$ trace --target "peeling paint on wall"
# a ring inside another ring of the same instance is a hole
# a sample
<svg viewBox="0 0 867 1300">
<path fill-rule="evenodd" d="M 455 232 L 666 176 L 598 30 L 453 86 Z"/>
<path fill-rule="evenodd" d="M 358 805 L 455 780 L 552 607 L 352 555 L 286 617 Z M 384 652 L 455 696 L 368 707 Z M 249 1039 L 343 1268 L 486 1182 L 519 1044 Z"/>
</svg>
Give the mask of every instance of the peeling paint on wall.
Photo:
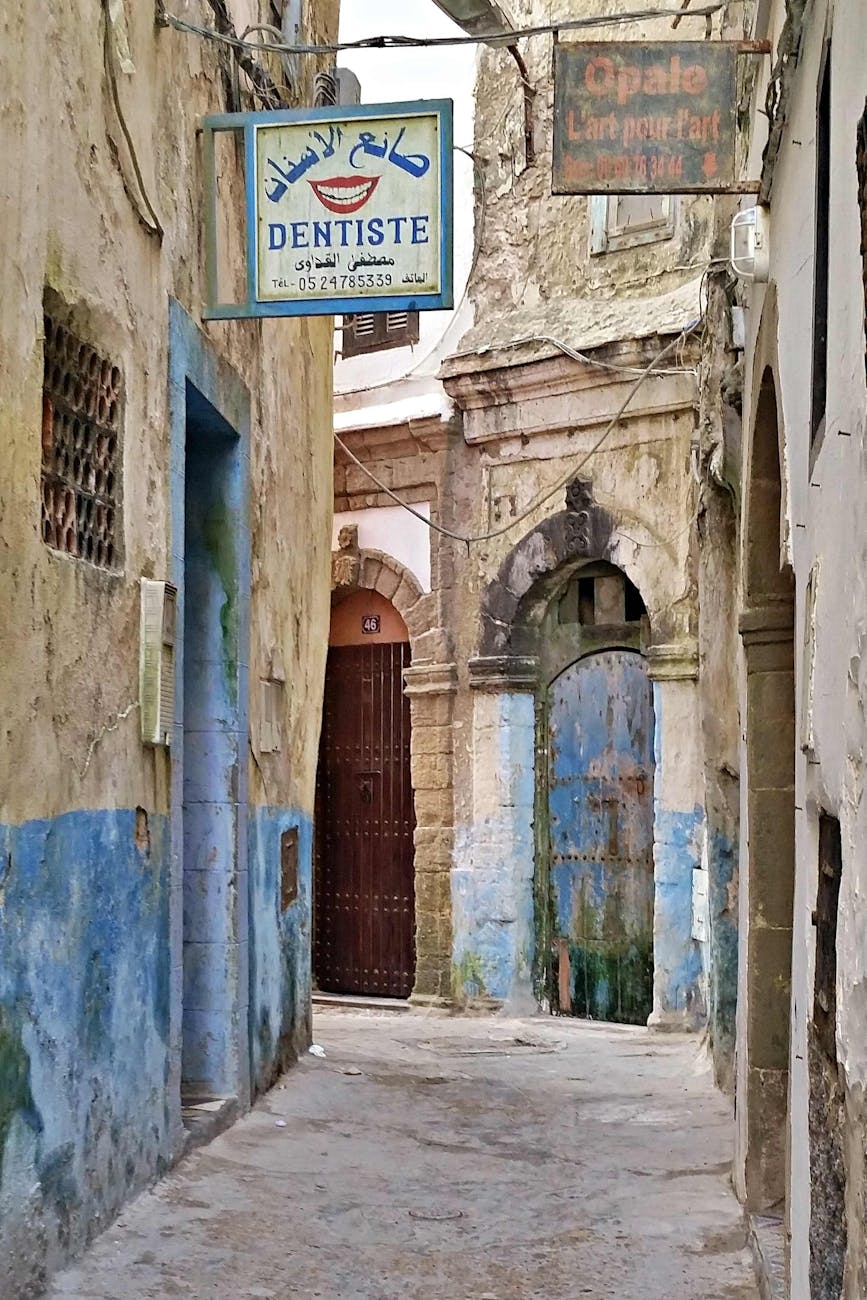
<svg viewBox="0 0 867 1300">
<path fill-rule="evenodd" d="M 549 689 L 548 799 L 550 870 L 557 936 L 569 941 L 571 1006 L 560 1010 L 605 1020 L 645 1024 L 653 1006 L 653 919 L 654 915 L 653 820 L 653 711 L 645 661 L 635 652 L 613 650 L 586 656 L 557 677 Z"/>
<path fill-rule="evenodd" d="M 256 1092 L 264 1091 L 308 1046 L 310 1038 L 312 859 L 312 819 L 297 809 L 262 807 L 252 810 L 248 825 L 251 923 L 250 1020 L 253 1086 Z M 289 827 L 298 829 L 298 896 L 284 912 L 280 908 L 280 837 Z"/>
<path fill-rule="evenodd" d="M 68 813 L 57 818 L 0 828 L 0 852 L 9 861 L 0 934 L 0 1250 L 8 1277 L 46 1276 L 68 1252 L 81 1249 L 97 1226 L 110 1218 L 129 1195 L 155 1177 L 173 1157 L 181 1140 L 164 1093 L 169 1054 L 169 838 L 167 817 L 150 815 L 150 852 L 143 852 L 137 839 L 136 809 Z"/>
<path fill-rule="evenodd" d="M 534 702 L 530 693 L 477 692 L 474 701 L 474 754 L 473 823 L 456 837 L 455 866 L 452 872 L 453 976 L 458 998 L 489 997 L 502 1001 L 529 994 L 533 958 L 534 790 Z M 456 865 L 469 860 L 470 866 Z"/>
</svg>

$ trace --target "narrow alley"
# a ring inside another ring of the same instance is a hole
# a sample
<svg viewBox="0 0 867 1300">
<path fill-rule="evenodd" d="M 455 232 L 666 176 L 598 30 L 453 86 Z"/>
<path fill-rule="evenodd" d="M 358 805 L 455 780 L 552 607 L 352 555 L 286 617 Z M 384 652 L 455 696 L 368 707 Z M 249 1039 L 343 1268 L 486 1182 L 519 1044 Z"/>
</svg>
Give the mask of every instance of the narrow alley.
<svg viewBox="0 0 867 1300">
<path fill-rule="evenodd" d="M 0 1300 L 867 1300 L 867 0 L 71 0 L 0 8 Z"/>
<path fill-rule="evenodd" d="M 132 1202 L 79 1265 L 55 1278 L 52 1300 L 162 1300 L 171 1296 L 206 1300 L 301 1297 L 309 1300 L 527 1300 L 531 1297 L 637 1300 L 750 1300 L 757 1295 L 741 1211 L 730 1185 L 730 1105 L 713 1087 L 705 1052 L 695 1037 L 571 1019 L 456 1017 L 443 1013 L 345 1011 L 329 1008 L 317 1014 L 313 1034 L 327 1056 L 309 1056 L 232 1129 L 193 1154 L 153 1191 Z"/>
</svg>

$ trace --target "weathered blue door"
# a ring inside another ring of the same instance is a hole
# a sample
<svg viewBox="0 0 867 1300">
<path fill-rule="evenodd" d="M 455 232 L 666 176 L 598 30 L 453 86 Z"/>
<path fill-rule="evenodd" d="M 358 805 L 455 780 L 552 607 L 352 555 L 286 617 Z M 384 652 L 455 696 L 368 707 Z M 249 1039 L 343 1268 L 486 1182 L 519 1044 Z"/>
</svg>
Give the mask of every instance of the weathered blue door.
<svg viewBox="0 0 867 1300">
<path fill-rule="evenodd" d="M 573 1014 L 610 1021 L 644 1023 L 652 1008 L 653 956 L 653 713 L 651 689 L 645 661 L 637 652 L 611 649 L 576 661 L 550 684 L 548 702 L 548 800 L 551 879 L 560 949 L 568 953 L 569 998 Z"/>
</svg>

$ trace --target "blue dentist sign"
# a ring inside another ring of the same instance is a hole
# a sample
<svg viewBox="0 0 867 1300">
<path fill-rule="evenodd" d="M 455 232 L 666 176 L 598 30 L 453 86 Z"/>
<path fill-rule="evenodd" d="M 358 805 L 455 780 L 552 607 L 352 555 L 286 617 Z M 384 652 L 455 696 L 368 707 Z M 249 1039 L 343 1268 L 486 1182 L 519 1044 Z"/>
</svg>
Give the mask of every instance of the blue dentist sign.
<svg viewBox="0 0 867 1300">
<path fill-rule="evenodd" d="M 205 118 L 206 226 L 208 300 L 204 315 L 209 319 L 439 309 L 452 308 L 452 101 L 423 101 L 418 103 L 353 106 L 217 116 Z M 217 197 L 214 134 L 224 130 L 243 131 L 245 140 L 247 203 L 246 222 L 247 300 L 240 303 L 219 303 L 217 289 Z"/>
</svg>

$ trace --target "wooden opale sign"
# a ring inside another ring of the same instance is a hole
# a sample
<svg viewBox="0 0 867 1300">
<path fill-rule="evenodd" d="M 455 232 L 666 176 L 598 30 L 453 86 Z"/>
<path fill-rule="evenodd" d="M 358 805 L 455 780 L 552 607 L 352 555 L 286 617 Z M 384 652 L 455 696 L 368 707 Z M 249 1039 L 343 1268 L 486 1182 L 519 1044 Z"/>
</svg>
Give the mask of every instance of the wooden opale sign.
<svg viewBox="0 0 867 1300">
<path fill-rule="evenodd" d="M 559 44 L 555 54 L 555 94 L 552 189 L 555 194 L 728 192 L 737 188 L 735 159 L 737 42 L 678 42 L 649 43 L 605 42 Z"/>
</svg>

